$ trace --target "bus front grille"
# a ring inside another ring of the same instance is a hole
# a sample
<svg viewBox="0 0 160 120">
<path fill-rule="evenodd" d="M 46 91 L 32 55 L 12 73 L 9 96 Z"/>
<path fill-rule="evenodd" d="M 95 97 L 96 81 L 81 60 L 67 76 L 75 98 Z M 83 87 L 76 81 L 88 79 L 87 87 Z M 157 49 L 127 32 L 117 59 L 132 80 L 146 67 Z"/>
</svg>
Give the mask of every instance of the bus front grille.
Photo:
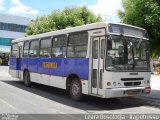
<svg viewBox="0 0 160 120">
<path fill-rule="evenodd" d="M 122 81 L 137 81 L 144 80 L 144 78 L 121 78 Z"/>
<path fill-rule="evenodd" d="M 137 86 L 141 84 L 141 82 L 124 82 L 124 86 Z"/>
</svg>

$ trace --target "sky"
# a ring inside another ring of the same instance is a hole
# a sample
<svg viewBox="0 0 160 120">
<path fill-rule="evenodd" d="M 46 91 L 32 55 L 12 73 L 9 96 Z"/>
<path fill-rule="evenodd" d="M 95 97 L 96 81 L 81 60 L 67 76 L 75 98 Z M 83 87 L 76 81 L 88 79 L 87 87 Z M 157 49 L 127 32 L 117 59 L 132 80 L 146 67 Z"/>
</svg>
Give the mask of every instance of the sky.
<svg viewBox="0 0 160 120">
<path fill-rule="evenodd" d="M 46 15 L 50 13 L 51 13 L 52 10 L 58 9 L 62 10 L 66 7 L 71 6 L 81 6 L 85 5 L 90 9 L 96 14 L 100 14 L 106 22 L 118 22 L 120 21 L 117 15 L 117 10 L 122 9 L 122 4 L 121 0 L 0 0 L 0 13 L 9 14 L 27 17 L 34 19 L 38 16 Z"/>
</svg>

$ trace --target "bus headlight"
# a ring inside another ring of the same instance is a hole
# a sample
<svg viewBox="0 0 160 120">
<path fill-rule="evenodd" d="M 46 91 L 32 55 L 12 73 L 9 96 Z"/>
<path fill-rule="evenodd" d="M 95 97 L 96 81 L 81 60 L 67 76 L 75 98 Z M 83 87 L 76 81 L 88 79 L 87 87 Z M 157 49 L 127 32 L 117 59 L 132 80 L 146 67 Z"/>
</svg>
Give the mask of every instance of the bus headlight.
<svg viewBox="0 0 160 120">
<path fill-rule="evenodd" d="M 113 82 L 113 85 L 116 86 L 116 82 Z"/>
<path fill-rule="evenodd" d="M 121 86 L 121 84 L 122 83 L 118 82 L 118 85 Z"/>
<path fill-rule="evenodd" d="M 107 86 L 111 86 L 111 82 L 107 82 Z"/>
</svg>

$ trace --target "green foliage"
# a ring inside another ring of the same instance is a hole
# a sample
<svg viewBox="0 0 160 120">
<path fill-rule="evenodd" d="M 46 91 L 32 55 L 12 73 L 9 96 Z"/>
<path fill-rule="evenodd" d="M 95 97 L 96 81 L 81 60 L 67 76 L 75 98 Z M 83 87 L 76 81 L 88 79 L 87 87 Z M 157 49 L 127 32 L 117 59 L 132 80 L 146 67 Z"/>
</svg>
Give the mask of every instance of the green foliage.
<svg viewBox="0 0 160 120">
<path fill-rule="evenodd" d="M 58 30 L 63 29 L 70 27 L 81 26 L 79 25 L 87 24 L 91 23 L 100 22 L 102 21 L 102 17 L 98 15 L 99 16 L 94 15 L 87 7 L 83 6 L 84 7 L 66 7 L 63 11 L 57 10 L 52 11 L 52 13 L 46 16 L 37 17 L 37 19 L 29 25 L 27 29 L 26 30 L 26 34 L 29 35 L 34 35 L 46 32 Z"/>
<path fill-rule="evenodd" d="M 152 56 L 154 57 L 158 55 L 159 57 L 160 53 L 160 6 L 158 2 L 154 0 L 122 0 L 123 4 L 124 10 L 119 10 L 119 16 L 122 22 L 129 24 L 135 25 L 143 28 L 147 30 L 151 41 L 151 48 Z"/>
</svg>

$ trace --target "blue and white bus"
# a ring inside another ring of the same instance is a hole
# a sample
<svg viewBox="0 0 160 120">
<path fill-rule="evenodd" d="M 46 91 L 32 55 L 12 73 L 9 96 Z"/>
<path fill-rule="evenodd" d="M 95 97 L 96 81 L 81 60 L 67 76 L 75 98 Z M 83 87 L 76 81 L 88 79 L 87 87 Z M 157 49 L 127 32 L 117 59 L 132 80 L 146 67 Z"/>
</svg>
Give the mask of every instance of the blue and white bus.
<svg viewBox="0 0 160 120">
<path fill-rule="evenodd" d="M 32 82 L 42 84 L 59 88 L 64 89 L 70 92 L 70 97 L 76 100 L 80 100 L 83 94 L 105 98 L 109 98 L 122 97 L 146 94 L 150 93 L 150 73 L 151 75 L 150 66 L 149 43 L 149 39 L 145 30 L 141 28 L 125 24 L 117 23 L 95 23 L 91 24 L 45 33 L 17 39 L 12 41 L 11 51 L 10 66 L 10 74 L 14 77 L 18 78 L 24 81 L 25 86 L 30 86 Z"/>
</svg>

